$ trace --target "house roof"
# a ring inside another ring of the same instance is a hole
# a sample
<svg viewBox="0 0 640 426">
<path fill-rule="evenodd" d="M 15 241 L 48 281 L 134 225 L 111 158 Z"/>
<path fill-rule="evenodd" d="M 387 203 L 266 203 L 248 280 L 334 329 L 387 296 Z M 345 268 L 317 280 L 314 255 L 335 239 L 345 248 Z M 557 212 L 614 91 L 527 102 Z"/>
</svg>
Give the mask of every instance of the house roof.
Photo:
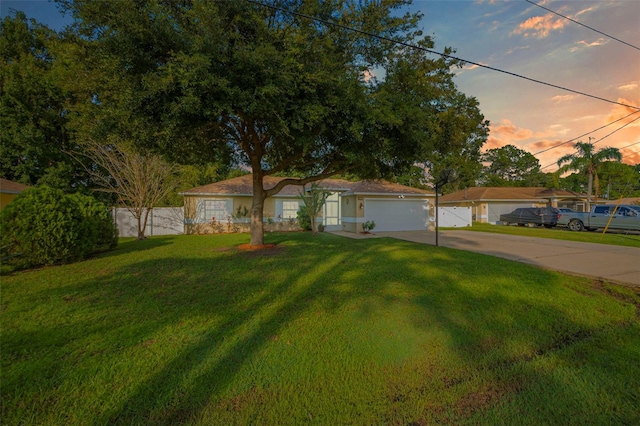
<svg viewBox="0 0 640 426">
<path fill-rule="evenodd" d="M 632 197 L 628 198 L 622 198 L 618 200 L 613 200 L 608 201 L 612 203 L 615 201 L 615 202 L 620 204 L 635 205 L 640 205 L 640 197 Z"/>
<path fill-rule="evenodd" d="M 451 202 L 478 201 L 500 201 L 523 200 L 556 199 L 564 199 L 568 198 L 577 199 L 585 199 L 586 195 L 571 191 L 566 190 L 540 187 L 472 187 L 439 197 L 439 201 L 444 203 Z"/>
<path fill-rule="evenodd" d="M 435 193 L 424 190 L 390 182 L 378 180 L 376 181 L 365 181 L 353 182 L 351 188 L 344 195 L 379 195 L 383 194 L 388 195 L 394 194 L 395 195 L 399 194 L 411 196 L 420 196 L 433 195 Z"/>
<path fill-rule="evenodd" d="M 340 179 L 325 179 L 315 182 L 318 186 L 328 190 L 341 191 L 346 195 L 369 194 L 369 195 L 380 194 L 390 195 L 391 194 L 418 195 L 424 196 L 430 194 L 428 191 L 379 180 L 375 181 L 368 181 L 352 182 Z M 253 191 L 252 182 L 252 176 L 250 174 L 194 188 L 179 193 L 185 196 L 205 195 L 210 196 L 228 195 L 243 196 L 252 196 Z M 297 185 L 287 185 L 277 194 L 280 196 L 296 196 L 300 194 L 301 186 Z M 287 179 L 283 177 L 264 176 L 264 183 L 265 187 L 273 187 L 282 180 Z"/>
<path fill-rule="evenodd" d="M 30 188 L 29 186 L 2 178 L 0 178 L 0 192 L 10 194 L 18 194 L 27 189 Z"/>
</svg>

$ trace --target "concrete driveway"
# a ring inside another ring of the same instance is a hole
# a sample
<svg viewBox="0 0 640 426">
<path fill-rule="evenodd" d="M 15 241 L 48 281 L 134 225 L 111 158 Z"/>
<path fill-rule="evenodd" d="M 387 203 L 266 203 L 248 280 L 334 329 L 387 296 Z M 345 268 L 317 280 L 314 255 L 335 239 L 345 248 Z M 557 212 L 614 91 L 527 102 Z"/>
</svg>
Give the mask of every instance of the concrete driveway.
<svg viewBox="0 0 640 426">
<path fill-rule="evenodd" d="M 481 253 L 517 261 L 572 274 L 594 277 L 627 285 L 640 286 L 640 248 L 626 247 L 602 244 L 587 243 L 541 238 L 468 231 L 439 231 L 439 246 Z M 417 231 L 405 231 L 403 232 L 378 232 L 373 235 L 362 237 L 389 237 L 419 243 L 435 245 L 435 232 Z M 346 236 L 347 233 L 339 233 Z"/>
</svg>

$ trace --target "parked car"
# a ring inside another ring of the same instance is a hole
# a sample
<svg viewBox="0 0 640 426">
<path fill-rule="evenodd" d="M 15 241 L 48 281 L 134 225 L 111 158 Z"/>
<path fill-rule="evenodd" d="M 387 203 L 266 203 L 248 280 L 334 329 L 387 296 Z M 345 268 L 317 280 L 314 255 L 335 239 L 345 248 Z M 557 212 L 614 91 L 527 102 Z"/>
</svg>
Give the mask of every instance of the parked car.
<svg viewBox="0 0 640 426">
<path fill-rule="evenodd" d="M 561 213 L 558 221 L 558 225 L 565 226 L 571 231 L 594 230 L 601 228 L 627 230 L 640 230 L 640 210 L 638 206 L 630 205 L 623 205 L 608 204 L 604 205 L 593 205 L 590 212 Z"/>
<path fill-rule="evenodd" d="M 557 209 L 562 213 L 570 213 L 577 212 L 576 210 L 569 208 L 561 207 Z"/>
<path fill-rule="evenodd" d="M 556 226 L 558 219 L 560 215 L 560 211 L 556 208 L 550 207 L 545 207 L 543 208 L 518 208 L 510 213 L 500 215 L 500 220 L 504 225 L 517 224 L 518 226 L 533 225 L 543 226 L 550 228 Z"/>
</svg>

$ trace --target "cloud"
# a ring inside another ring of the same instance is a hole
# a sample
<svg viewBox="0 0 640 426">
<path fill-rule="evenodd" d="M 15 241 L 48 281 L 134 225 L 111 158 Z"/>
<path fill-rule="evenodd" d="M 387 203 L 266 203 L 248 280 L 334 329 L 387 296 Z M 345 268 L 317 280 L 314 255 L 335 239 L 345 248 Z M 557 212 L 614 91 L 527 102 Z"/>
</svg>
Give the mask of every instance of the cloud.
<svg viewBox="0 0 640 426">
<path fill-rule="evenodd" d="M 520 46 L 510 49 L 509 50 L 505 52 L 505 56 L 510 55 L 520 50 L 526 50 L 530 48 L 530 46 L 526 45 L 528 46 Z"/>
<path fill-rule="evenodd" d="M 592 11 L 597 10 L 597 8 L 593 6 L 591 6 L 577 12 L 574 17 L 577 17 L 584 14 Z"/>
<path fill-rule="evenodd" d="M 520 128 L 515 125 L 508 119 L 503 119 L 499 125 L 490 125 L 490 134 L 501 140 L 506 144 L 517 141 L 525 140 L 534 136 L 534 132 L 529 129 Z"/>
<path fill-rule="evenodd" d="M 607 124 L 623 118 L 623 117 L 630 116 L 622 120 L 617 123 L 621 126 L 625 124 L 628 124 L 640 117 L 640 112 L 637 108 L 632 108 L 633 106 L 638 107 L 638 103 L 624 98 L 618 98 L 617 102 L 624 104 L 629 105 L 629 107 L 621 105 L 614 105 L 606 120 Z M 634 127 L 640 126 L 640 120 L 639 120 L 630 125 Z M 629 114 L 636 113 L 633 115 Z"/>
<path fill-rule="evenodd" d="M 377 78 L 376 77 L 375 73 L 371 70 L 366 70 L 361 73 L 363 81 L 368 83 L 369 82 L 373 79 Z"/>
<path fill-rule="evenodd" d="M 595 47 L 607 44 L 608 40 L 604 38 L 599 38 L 599 39 L 595 41 L 590 43 L 586 41 L 582 40 L 577 42 L 576 43 L 577 46 L 572 47 L 569 51 L 572 53 L 587 48 Z"/>
<path fill-rule="evenodd" d="M 619 86 L 618 85 L 618 90 L 623 91 L 630 91 L 634 90 L 638 88 L 638 83 L 634 82 L 627 84 Z"/>
<path fill-rule="evenodd" d="M 575 95 L 559 95 L 551 98 L 551 100 L 555 102 L 556 103 L 567 102 L 579 96 Z"/>
<path fill-rule="evenodd" d="M 552 14 L 548 14 L 543 16 L 538 16 L 530 18 L 519 24 L 517 28 L 511 34 L 520 34 L 526 37 L 546 38 L 550 33 L 552 31 L 557 31 L 563 29 L 568 21 L 556 16 Z"/>
<path fill-rule="evenodd" d="M 523 145 L 520 143 L 532 138 L 545 137 L 545 134 L 541 132 L 535 132 L 529 129 L 523 128 L 517 126 L 507 119 L 503 119 L 499 124 L 491 125 L 489 137 L 482 149 L 486 150 L 495 148 L 499 148 L 506 145 Z"/>
<path fill-rule="evenodd" d="M 622 149 L 621 152 L 623 156 L 623 160 L 622 162 L 629 165 L 633 165 L 640 164 L 640 152 L 632 150 L 633 149 L 627 148 L 626 149 Z"/>
</svg>

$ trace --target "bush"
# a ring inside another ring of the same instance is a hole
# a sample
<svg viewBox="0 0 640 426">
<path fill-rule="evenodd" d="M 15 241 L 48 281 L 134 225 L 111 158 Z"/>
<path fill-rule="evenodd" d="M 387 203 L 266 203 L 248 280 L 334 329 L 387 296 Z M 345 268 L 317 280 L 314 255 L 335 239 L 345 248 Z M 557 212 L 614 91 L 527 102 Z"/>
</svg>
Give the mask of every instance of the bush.
<svg viewBox="0 0 640 426">
<path fill-rule="evenodd" d="M 45 186 L 26 190 L 20 194 L 4 209 L 0 212 L 0 225 L 2 232 L 0 239 L 0 246 L 8 246 L 11 255 L 21 253 L 20 260 L 21 266 L 32 266 L 71 262 L 83 259 L 105 246 L 111 248 L 116 247 L 115 227 L 108 216 L 108 211 L 104 205 L 87 196 L 77 195 L 66 195 L 62 191 Z"/>
<path fill-rule="evenodd" d="M 69 196 L 74 198 L 81 212 L 85 219 L 85 224 L 87 228 L 87 233 L 91 235 L 91 240 L 95 243 L 90 252 L 103 251 L 115 248 L 118 242 L 118 232 L 113 220 L 111 212 L 104 204 L 92 197 L 80 194 L 74 194 Z"/>
<path fill-rule="evenodd" d="M 305 209 L 301 208 L 300 208 L 297 213 L 297 217 L 299 226 L 303 229 L 306 230 L 312 230 L 312 224 L 311 219 L 309 215 Z"/>
</svg>

